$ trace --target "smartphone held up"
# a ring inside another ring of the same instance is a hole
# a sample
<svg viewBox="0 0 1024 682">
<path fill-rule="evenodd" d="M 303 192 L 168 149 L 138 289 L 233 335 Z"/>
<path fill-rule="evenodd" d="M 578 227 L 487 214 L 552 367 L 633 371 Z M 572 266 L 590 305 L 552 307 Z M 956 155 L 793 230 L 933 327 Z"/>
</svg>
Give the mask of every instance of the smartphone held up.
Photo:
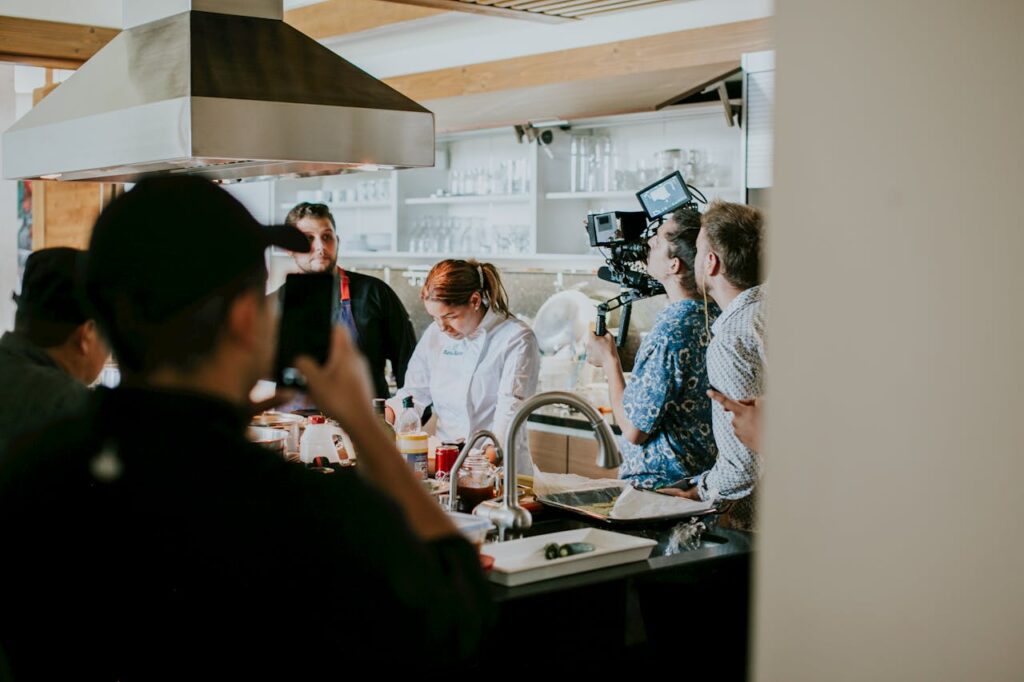
<svg viewBox="0 0 1024 682">
<path fill-rule="evenodd" d="M 306 355 L 323 364 L 328 358 L 332 327 L 334 291 L 336 281 L 333 273 L 323 273 L 295 273 L 288 275 L 282 295 L 282 310 L 279 322 L 277 353 L 274 378 L 279 387 L 305 389 L 305 379 L 294 365 L 296 358 Z"/>
</svg>

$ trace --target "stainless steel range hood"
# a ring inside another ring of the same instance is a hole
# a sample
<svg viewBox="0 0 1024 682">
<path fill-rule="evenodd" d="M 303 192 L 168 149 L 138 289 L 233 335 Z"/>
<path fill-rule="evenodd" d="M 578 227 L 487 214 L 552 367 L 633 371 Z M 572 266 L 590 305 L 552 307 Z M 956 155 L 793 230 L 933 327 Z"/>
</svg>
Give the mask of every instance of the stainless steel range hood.
<svg viewBox="0 0 1024 682">
<path fill-rule="evenodd" d="M 249 179 L 290 174 L 307 175 L 339 173 L 351 169 L 420 167 L 434 164 L 434 127 L 433 114 L 282 21 L 284 0 L 125 0 L 125 30 L 3 134 L 3 174 L 8 179 L 47 179 L 128 182 L 153 174 L 188 173 L 220 180 Z"/>
</svg>

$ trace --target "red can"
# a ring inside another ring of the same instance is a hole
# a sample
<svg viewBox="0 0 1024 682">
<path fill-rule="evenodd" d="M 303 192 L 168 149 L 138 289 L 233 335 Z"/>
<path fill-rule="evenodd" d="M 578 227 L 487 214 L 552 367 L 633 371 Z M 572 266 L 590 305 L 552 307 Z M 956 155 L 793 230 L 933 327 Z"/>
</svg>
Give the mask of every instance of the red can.
<svg viewBox="0 0 1024 682">
<path fill-rule="evenodd" d="M 436 448 L 435 457 L 435 467 L 437 472 L 449 473 L 451 470 L 460 452 L 460 446 L 456 444 L 442 444 Z"/>
</svg>

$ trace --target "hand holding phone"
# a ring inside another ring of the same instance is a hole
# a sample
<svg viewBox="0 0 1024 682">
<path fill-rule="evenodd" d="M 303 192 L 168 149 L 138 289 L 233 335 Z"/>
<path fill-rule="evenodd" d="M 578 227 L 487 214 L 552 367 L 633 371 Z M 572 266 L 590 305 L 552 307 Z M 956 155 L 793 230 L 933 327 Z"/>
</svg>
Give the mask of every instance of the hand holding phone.
<svg viewBox="0 0 1024 682">
<path fill-rule="evenodd" d="M 334 274 L 329 273 L 295 273 L 288 275 L 283 291 L 282 311 L 279 322 L 277 353 L 275 368 L 275 379 L 279 387 L 291 387 L 305 389 L 305 381 L 301 373 L 295 366 L 295 359 L 300 356 L 309 356 L 321 364 L 326 363 L 330 349 L 333 311 L 333 298 L 336 294 Z"/>
</svg>

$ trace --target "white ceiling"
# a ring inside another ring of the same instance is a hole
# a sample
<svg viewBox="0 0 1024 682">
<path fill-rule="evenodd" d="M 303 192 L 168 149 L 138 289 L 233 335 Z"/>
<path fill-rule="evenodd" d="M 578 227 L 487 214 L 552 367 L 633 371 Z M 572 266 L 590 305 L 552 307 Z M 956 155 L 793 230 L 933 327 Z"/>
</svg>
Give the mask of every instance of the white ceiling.
<svg viewBox="0 0 1024 682">
<path fill-rule="evenodd" d="M 650 8 L 555 24 L 484 16 L 460 12 L 449 12 L 419 20 L 404 22 L 322 41 L 345 58 L 376 77 L 381 78 L 578 47 L 771 16 L 773 12 L 773 0 L 690 0 Z M 0 0 L 0 15 L 15 16 L 121 28 L 122 0 Z M 286 8 L 315 4 L 321 0 L 283 0 Z"/>
<path fill-rule="evenodd" d="M 29 18 L 70 23 L 77 23 L 116 28 L 122 28 L 122 12 L 123 0 L 0 0 L 0 15 Z M 323 0 L 284 0 L 285 9 L 318 3 Z"/>
<path fill-rule="evenodd" d="M 327 46 L 364 70 L 380 78 L 573 48 L 771 16 L 773 11 L 773 0 L 691 0 L 685 2 L 555 24 L 491 17 L 459 12 L 453 12 L 322 41 Z"/>
</svg>

